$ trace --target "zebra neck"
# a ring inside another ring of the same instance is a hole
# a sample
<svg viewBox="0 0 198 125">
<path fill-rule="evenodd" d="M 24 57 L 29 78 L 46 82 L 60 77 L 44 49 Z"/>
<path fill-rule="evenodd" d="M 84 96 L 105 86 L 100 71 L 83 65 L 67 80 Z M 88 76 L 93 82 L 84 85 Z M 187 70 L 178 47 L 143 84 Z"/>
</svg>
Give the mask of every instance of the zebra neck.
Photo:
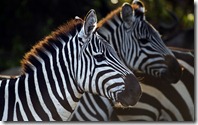
<svg viewBox="0 0 198 125">
<path fill-rule="evenodd" d="M 82 94 L 77 85 L 75 79 L 72 74 L 75 69 L 72 68 L 72 62 L 69 55 L 63 55 L 69 53 L 68 51 L 63 51 L 64 46 L 59 48 L 58 47 L 50 53 L 46 51 L 42 51 L 45 55 L 40 52 L 38 56 L 34 56 L 34 62 L 29 63 L 30 65 L 31 71 L 25 73 L 18 78 L 14 79 L 3 80 L 0 85 L 0 101 L 0 119 L 3 121 L 12 120 L 10 121 L 17 120 L 34 120 L 38 121 L 43 120 L 51 121 L 56 120 L 67 120 L 73 111 Z M 59 54 L 63 56 L 57 56 L 58 54 L 54 52 L 63 52 L 64 53 Z M 56 60 L 57 57 L 59 57 L 59 61 Z M 60 51 L 57 49 L 62 49 Z"/>
<path fill-rule="evenodd" d="M 48 121 L 61 120 L 67 120 L 73 111 L 78 102 L 81 95 L 81 94 L 77 95 L 74 85 L 69 86 L 63 83 L 56 85 L 55 83 L 51 84 L 48 82 L 43 83 L 40 79 L 42 78 L 42 74 L 38 74 L 36 71 L 32 74 L 27 74 L 23 75 L 20 77 L 15 79 L 11 79 L 0 81 L 0 116 L 1 121 L 13 121 L 23 120 L 27 121 L 31 120 L 32 121 L 36 120 L 37 121 L 44 120 Z M 73 87 L 73 91 L 71 93 L 71 87 Z M 45 78 L 43 78 L 44 82 Z"/>
</svg>

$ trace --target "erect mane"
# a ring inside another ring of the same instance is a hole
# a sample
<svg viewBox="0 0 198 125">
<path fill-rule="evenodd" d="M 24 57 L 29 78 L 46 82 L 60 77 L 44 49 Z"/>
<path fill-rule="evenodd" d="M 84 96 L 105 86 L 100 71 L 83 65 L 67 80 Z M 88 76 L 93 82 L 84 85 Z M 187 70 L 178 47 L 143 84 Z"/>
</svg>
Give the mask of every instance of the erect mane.
<svg viewBox="0 0 198 125">
<path fill-rule="evenodd" d="M 73 19 L 64 24 L 58 27 L 57 30 L 54 31 L 49 35 L 44 38 L 32 47 L 32 49 L 28 52 L 27 52 L 21 61 L 22 71 L 25 72 L 26 72 L 26 68 L 28 67 L 28 62 L 32 62 L 30 60 L 35 57 L 33 56 L 36 55 L 41 51 L 44 46 L 49 45 L 51 44 L 49 43 L 55 42 L 58 40 L 56 39 L 64 35 L 65 37 L 68 34 L 73 34 L 71 33 L 76 32 L 76 30 L 82 27 L 83 21 L 79 19 Z"/>
<path fill-rule="evenodd" d="M 98 28 L 102 27 L 104 23 L 105 23 L 109 20 L 111 19 L 116 15 L 120 14 L 121 8 L 122 7 L 118 7 L 118 8 L 110 12 L 106 17 L 102 19 L 98 22 L 97 27 Z"/>
</svg>

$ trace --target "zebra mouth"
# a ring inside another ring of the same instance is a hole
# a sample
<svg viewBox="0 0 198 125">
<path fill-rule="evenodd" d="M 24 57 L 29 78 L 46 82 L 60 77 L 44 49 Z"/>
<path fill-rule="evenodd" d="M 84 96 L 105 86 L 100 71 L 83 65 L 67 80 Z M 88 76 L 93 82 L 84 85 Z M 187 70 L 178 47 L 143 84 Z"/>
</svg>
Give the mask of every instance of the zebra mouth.
<svg viewBox="0 0 198 125">
<path fill-rule="evenodd" d="M 124 106 L 132 106 L 136 104 L 139 100 L 140 96 L 141 98 L 141 93 L 142 93 L 140 85 L 138 81 L 134 75 L 127 75 L 124 80 L 125 84 L 125 89 L 119 93 L 117 95 L 117 99 L 116 101 L 121 103 Z"/>
</svg>

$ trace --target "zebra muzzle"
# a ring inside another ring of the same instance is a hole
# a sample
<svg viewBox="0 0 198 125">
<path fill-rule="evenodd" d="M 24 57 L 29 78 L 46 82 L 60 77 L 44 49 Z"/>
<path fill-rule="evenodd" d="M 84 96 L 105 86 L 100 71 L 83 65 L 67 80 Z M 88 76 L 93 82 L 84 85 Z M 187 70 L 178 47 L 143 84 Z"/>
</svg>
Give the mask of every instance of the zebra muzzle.
<svg viewBox="0 0 198 125">
<path fill-rule="evenodd" d="M 169 83 L 176 83 L 180 80 L 182 73 L 182 67 L 181 67 L 176 59 L 177 58 L 172 57 L 174 56 L 166 55 L 165 58 L 166 64 L 168 67 L 168 69 L 161 74 L 163 75 L 161 75 L 163 79 L 167 80 Z"/>
<path fill-rule="evenodd" d="M 139 100 L 141 96 L 142 92 L 140 85 L 138 81 L 134 75 L 127 75 L 124 80 L 125 84 L 125 88 L 122 92 L 118 93 L 117 98 L 117 102 L 119 102 L 124 106 L 132 106 L 136 104 Z"/>
</svg>

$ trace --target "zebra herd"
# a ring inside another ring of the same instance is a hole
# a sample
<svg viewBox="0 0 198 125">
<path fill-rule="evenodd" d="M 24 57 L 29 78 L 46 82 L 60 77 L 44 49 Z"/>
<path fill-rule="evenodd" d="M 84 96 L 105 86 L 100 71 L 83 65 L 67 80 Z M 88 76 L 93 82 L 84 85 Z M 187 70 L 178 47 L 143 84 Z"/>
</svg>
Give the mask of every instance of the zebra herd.
<svg viewBox="0 0 198 125">
<path fill-rule="evenodd" d="M 194 52 L 189 50 L 178 49 L 166 47 L 156 29 L 146 20 L 144 4 L 138 0 L 134 0 L 132 4 L 125 3 L 120 7 L 109 14 L 97 24 L 97 17 L 95 12 L 92 8 L 87 14 L 84 20 L 77 17 L 59 28 L 34 46 L 24 57 L 22 61 L 22 73 L 18 76 L 1 76 L 0 85 L 0 117 L 1 121 L 59 121 L 63 120 L 78 121 L 125 121 L 132 120 L 137 121 L 141 120 L 146 121 L 193 121 L 195 116 L 194 109 Z"/>
</svg>

